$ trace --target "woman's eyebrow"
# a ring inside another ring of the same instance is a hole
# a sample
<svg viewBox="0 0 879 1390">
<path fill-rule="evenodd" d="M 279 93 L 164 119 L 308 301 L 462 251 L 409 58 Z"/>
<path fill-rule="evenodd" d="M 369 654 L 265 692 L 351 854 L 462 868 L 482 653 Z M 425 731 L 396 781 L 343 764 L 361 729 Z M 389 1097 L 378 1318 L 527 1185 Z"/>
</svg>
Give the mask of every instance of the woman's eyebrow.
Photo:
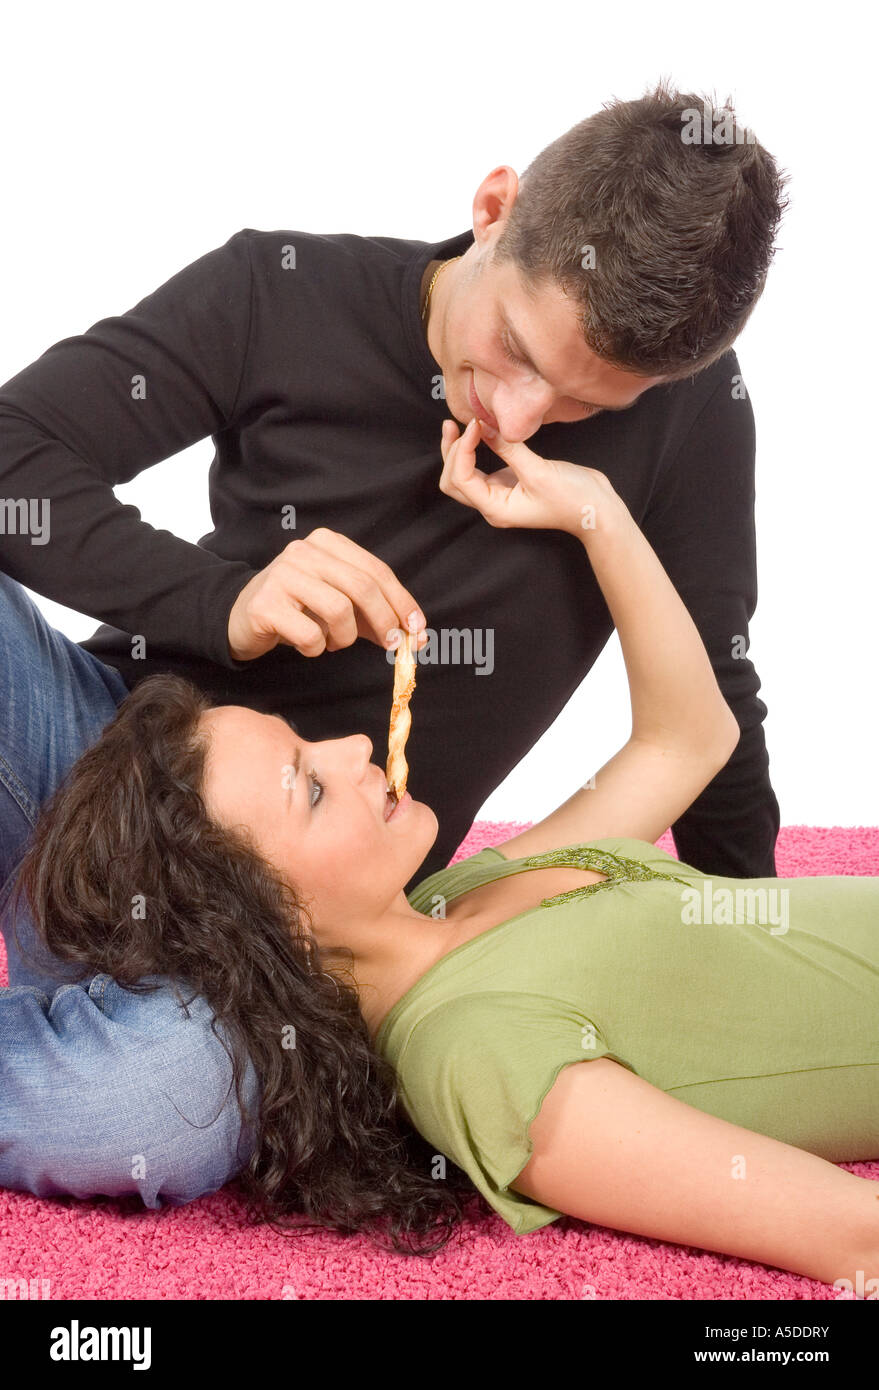
<svg viewBox="0 0 879 1390">
<path fill-rule="evenodd" d="M 297 777 L 300 771 L 301 757 L 301 747 L 297 745 L 294 752 L 293 767 Z M 286 728 L 292 730 L 292 726 L 289 720 L 284 716 L 279 714 L 275 714 L 270 717 L 279 719 L 284 723 Z M 287 799 L 289 803 L 292 799 L 293 788 L 295 784 L 295 779 L 288 789 L 289 794 Z"/>
<path fill-rule="evenodd" d="M 517 352 L 545 381 L 546 379 L 531 356 L 523 347 L 521 337 L 504 310 L 501 316 L 505 327 L 509 335 L 513 340 Z M 618 412 L 630 409 L 632 405 L 620 406 L 602 405 L 576 397 L 571 397 L 589 408 Z"/>
</svg>

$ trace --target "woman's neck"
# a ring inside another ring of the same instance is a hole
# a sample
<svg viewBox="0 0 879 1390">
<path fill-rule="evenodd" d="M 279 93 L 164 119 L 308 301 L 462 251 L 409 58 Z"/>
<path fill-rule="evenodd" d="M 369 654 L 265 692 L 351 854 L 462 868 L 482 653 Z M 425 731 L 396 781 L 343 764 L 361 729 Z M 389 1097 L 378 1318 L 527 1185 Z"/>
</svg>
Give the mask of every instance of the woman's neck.
<svg viewBox="0 0 879 1390">
<path fill-rule="evenodd" d="M 427 971 L 460 942 L 463 922 L 447 908 L 445 919 L 437 919 L 414 911 L 401 893 L 405 908 L 400 904 L 378 923 L 347 925 L 345 931 L 346 945 L 321 946 L 332 969 L 334 946 L 338 951 L 346 979 L 353 979 L 360 999 L 361 1010 L 373 1039 L 390 1009 Z"/>
</svg>

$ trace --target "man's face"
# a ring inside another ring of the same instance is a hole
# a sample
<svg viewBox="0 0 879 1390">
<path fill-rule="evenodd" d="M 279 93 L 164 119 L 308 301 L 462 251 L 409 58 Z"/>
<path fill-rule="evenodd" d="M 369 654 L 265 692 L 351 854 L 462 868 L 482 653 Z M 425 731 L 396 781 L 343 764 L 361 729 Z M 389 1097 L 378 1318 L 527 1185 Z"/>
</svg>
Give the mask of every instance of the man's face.
<svg viewBox="0 0 879 1390">
<path fill-rule="evenodd" d="M 542 284 L 535 299 L 526 292 L 519 271 L 512 263 L 489 264 L 495 236 L 481 246 L 476 242 L 456 266 L 457 272 L 446 296 L 435 347 L 429 325 L 431 348 L 442 368 L 449 411 L 462 425 L 478 414 L 511 442 L 525 441 L 544 424 L 585 420 L 603 410 L 627 408 L 647 389 L 662 382 L 662 377 L 642 377 L 613 368 L 597 357 L 584 342 L 573 303 L 553 281 Z"/>
</svg>

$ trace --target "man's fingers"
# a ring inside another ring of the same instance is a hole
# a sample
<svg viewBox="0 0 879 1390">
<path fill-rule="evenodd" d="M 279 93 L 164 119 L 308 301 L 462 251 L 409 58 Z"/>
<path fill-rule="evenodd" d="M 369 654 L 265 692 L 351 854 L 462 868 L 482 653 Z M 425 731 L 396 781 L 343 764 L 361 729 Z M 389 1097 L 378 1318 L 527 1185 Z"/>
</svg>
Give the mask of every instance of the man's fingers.
<svg viewBox="0 0 879 1390">
<path fill-rule="evenodd" d="M 426 620 L 412 594 L 400 583 L 389 566 L 345 536 L 322 527 L 310 535 L 303 548 L 288 547 L 289 580 L 285 587 L 293 598 L 304 594 L 309 607 L 328 624 L 332 637 L 341 645 L 351 645 L 361 628 L 356 618 L 362 614 L 367 629 L 363 633 L 383 647 L 389 630 L 400 626 L 409 631 L 409 614 L 418 613 L 414 631 L 419 631 L 426 626 Z M 304 574 L 304 564 L 310 565 L 310 574 Z M 308 587 L 309 581 L 318 585 L 318 589 Z M 278 574 L 284 575 L 286 567 L 281 566 Z"/>
<path fill-rule="evenodd" d="M 343 560 L 348 559 L 355 566 L 366 571 L 372 577 L 394 613 L 394 624 L 402 623 L 405 630 L 419 632 L 426 627 L 426 617 L 414 596 L 400 581 L 390 566 L 343 534 L 320 527 L 309 539 L 316 538 L 316 543 L 339 554 Z M 385 628 L 376 628 L 380 642 L 384 642 Z M 410 625 L 409 618 L 414 612 L 416 621 Z"/>
<path fill-rule="evenodd" d="M 271 600 L 262 595 L 258 614 L 251 616 L 254 627 L 272 634 L 277 642 L 294 647 L 304 655 L 313 657 L 321 654 L 327 647 L 325 634 L 320 624 L 314 617 L 296 608 L 293 601 L 279 594 L 276 600 Z"/>
<path fill-rule="evenodd" d="M 298 607 L 303 609 L 306 617 L 314 621 L 322 633 L 326 645 L 334 650 L 353 644 L 358 636 L 357 620 L 351 600 L 337 588 L 318 577 L 298 571 L 295 598 L 290 598 L 290 611 L 293 615 Z M 301 631 L 301 623 L 295 622 L 294 630 Z M 286 639 L 286 632 L 279 628 L 279 635 Z M 280 604 L 279 611 L 284 619 L 284 606 Z"/>
</svg>

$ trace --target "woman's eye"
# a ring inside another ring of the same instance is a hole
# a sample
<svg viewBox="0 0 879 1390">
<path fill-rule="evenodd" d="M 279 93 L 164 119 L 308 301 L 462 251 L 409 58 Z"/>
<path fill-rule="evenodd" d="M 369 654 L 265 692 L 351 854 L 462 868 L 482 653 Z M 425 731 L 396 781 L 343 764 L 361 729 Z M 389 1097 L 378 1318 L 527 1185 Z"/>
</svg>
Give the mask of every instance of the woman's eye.
<svg viewBox="0 0 879 1390">
<path fill-rule="evenodd" d="M 319 795 L 313 800 L 310 803 L 311 808 L 314 808 L 322 798 L 324 790 L 323 786 L 311 771 L 309 777 L 313 786 L 319 788 Z"/>
</svg>

